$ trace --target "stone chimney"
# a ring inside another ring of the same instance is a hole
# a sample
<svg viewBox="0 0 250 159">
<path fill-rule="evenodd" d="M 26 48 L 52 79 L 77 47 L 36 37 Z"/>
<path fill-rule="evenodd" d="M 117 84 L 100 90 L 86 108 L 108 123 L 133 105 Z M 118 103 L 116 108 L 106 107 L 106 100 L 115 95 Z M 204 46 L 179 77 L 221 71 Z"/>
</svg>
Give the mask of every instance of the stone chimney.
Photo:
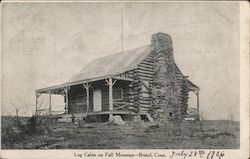
<svg viewBox="0 0 250 159">
<path fill-rule="evenodd" d="M 172 40 L 171 36 L 167 34 L 163 33 L 160 32 L 160 33 L 153 34 L 151 40 L 151 45 L 154 51 L 154 52 L 158 53 L 162 54 L 160 53 L 166 54 L 164 55 L 168 60 L 172 60 L 174 61 L 173 49 Z"/>
<path fill-rule="evenodd" d="M 152 35 L 151 44 L 155 59 L 154 76 L 152 88 L 153 107 L 152 114 L 155 119 L 164 120 L 178 120 L 180 117 L 179 113 L 180 111 L 180 104 L 181 88 L 178 82 L 175 72 L 175 64 L 173 52 L 173 48 L 171 36 L 167 34 L 163 33 L 157 33 Z"/>
</svg>

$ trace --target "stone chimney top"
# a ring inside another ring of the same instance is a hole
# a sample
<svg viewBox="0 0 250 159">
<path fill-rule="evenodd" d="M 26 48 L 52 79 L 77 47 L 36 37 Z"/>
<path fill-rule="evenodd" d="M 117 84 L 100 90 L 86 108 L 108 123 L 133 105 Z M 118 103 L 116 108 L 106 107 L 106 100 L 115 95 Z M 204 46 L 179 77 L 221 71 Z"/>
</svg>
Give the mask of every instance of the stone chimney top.
<svg viewBox="0 0 250 159">
<path fill-rule="evenodd" d="M 153 49 L 154 52 L 166 54 L 164 55 L 168 57 L 167 58 L 174 60 L 173 59 L 173 49 L 172 40 L 171 36 L 165 33 L 159 32 L 160 33 L 156 33 L 152 35 L 151 40 L 151 45 Z"/>
</svg>

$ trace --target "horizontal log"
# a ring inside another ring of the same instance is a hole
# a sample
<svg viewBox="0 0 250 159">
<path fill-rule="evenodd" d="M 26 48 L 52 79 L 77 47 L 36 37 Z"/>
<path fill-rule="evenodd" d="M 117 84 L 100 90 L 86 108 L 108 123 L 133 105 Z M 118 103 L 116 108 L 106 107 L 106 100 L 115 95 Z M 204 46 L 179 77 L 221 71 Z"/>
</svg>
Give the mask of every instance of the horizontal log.
<svg viewBox="0 0 250 159">
<path fill-rule="evenodd" d="M 153 64 L 154 63 L 154 59 L 146 58 L 141 62 L 144 63 L 142 62 L 152 63 Z"/>
<path fill-rule="evenodd" d="M 138 78 L 139 76 L 139 72 L 135 74 L 132 79 L 134 80 Z"/>
<path fill-rule="evenodd" d="M 134 106 L 134 102 L 129 102 L 130 107 L 131 106 Z"/>
<path fill-rule="evenodd" d="M 148 71 L 151 72 L 155 72 L 153 68 L 143 67 L 145 66 L 139 66 L 138 68 L 138 72 L 142 70 Z"/>
<path fill-rule="evenodd" d="M 140 104 L 140 107 L 151 108 L 152 106 L 152 104 Z"/>
<path fill-rule="evenodd" d="M 151 101 L 145 100 L 140 99 L 140 103 L 144 104 L 148 104 L 151 105 Z"/>
<path fill-rule="evenodd" d="M 149 112 L 150 111 L 140 111 L 140 113 L 145 113 L 145 114 Z"/>
<path fill-rule="evenodd" d="M 139 67 L 144 67 L 152 69 L 154 68 L 154 65 L 150 65 L 142 63 L 141 64 L 140 62 Z"/>
<path fill-rule="evenodd" d="M 142 97 L 150 97 L 152 95 L 146 94 L 141 94 Z"/>
<path fill-rule="evenodd" d="M 138 72 L 138 76 L 133 78 L 133 82 L 131 83 L 136 83 L 139 79 L 139 74 Z"/>
<path fill-rule="evenodd" d="M 141 81 L 145 82 L 144 81 L 149 83 L 149 85 L 152 85 L 153 81 L 153 79 L 152 78 L 148 79 L 150 78 L 145 79 L 141 79 L 140 77 L 140 81 Z M 140 82 L 140 83 L 141 83 L 142 82 Z"/>
<path fill-rule="evenodd" d="M 141 73 L 146 74 L 153 75 L 155 73 L 153 71 L 149 71 L 140 69 L 139 72 L 139 76 Z"/>
<path fill-rule="evenodd" d="M 149 78 L 153 79 L 153 75 L 146 74 L 144 73 L 140 73 L 140 78 L 145 77 L 145 78 Z"/>
<path fill-rule="evenodd" d="M 151 94 L 148 92 L 143 92 L 145 91 L 141 92 L 140 94 L 136 95 L 134 95 L 134 98 L 138 98 L 139 99 L 141 97 L 147 97 L 145 98 L 149 97 L 150 99 Z"/>
<path fill-rule="evenodd" d="M 150 92 L 146 91 L 140 91 L 140 94 L 146 93 L 144 94 L 150 94 Z"/>
<path fill-rule="evenodd" d="M 153 108 L 144 107 L 140 107 L 140 110 L 146 111 L 153 110 Z"/>
<path fill-rule="evenodd" d="M 148 113 L 149 111 L 150 110 L 146 110 L 140 109 L 140 112 L 143 113 Z"/>
<path fill-rule="evenodd" d="M 145 109 L 149 110 L 154 108 L 151 106 L 144 105 L 140 105 L 140 109 L 142 109 L 147 110 Z"/>
<path fill-rule="evenodd" d="M 129 101 L 129 105 L 133 105 L 134 101 L 135 100 L 129 100 L 128 103 Z"/>
<path fill-rule="evenodd" d="M 143 61 L 138 65 L 144 64 L 142 65 L 147 65 L 153 67 L 154 65 L 154 63 L 152 62 Z"/>
<path fill-rule="evenodd" d="M 140 104 L 151 105 L 152 105 L 152 100 L 141 100 L 140 98 Z"/>
<path fill-rule="evenodd" d="M 155 59 L 157 58 L 153 55 L 149 55 L 145 58 L 154 59 Z"/>
<path fill-rule="evenodd" d="M 148 111 L 153 108 L 151 107 L 146 107 L 140 106 L 140 110 Z"/>
<path fill-rule="evenodd" d="M 150 97 L 144 97 L 140 96 L 139 98 L 140 100 L 151 101 L 153 99 Z"/>
<path fill-rule="evenodd" d="M 153 81 L 153 77 L 149 77 L 141 76 L 140 79 L 143 80 L 149 81 Z"/>
<path fill-rule="evenodd" d="M 148 55 L 147 54 L 146 58 L 154 59 L 155 57 L 152 53 Z"/>
<path fill-rule="evenodd" d="M 148 111 L 150 108 L 145 107 L 141 107 L 140 105 L 140 110 Z"/>
<path fill-rule="evenodd" d="M 136 97 L 132 96 L 129 96 L 129 99 L 134 99 Z"/>
<path fill-rule="evenodd" d="M 127 109 L 133 110 L 137 110 L 137 108 L 135 107 L 127 107 Z"/>
<path fill-rule="evenodd" d="M 134 76 L 134 74 L 130 75 L 128 75 L 128 78 L 133 78 Z"/>
<path fill-rule="evenodd" d="M 146 56 L 147 57 L 143 60 L 147 59 L 148 60 L 154 60 L 156 58 L 153 56 L 148 56 L 150 55 Z"/>
<path fill-rule="evenodd" d="M 139 95 L 136 95 L 135 94 L 134 99 L 138 99 L 138 101 L 140 97 L 144 97 L 143 96 L 142 94 L 137 94 Z M 148 94 L 146 93 L 145 93 L 143 94 Z"/>
<path fill-rule="evenodd" d="M 140 79 L 144 78 L 145 79 L 149 80 L 153 80 L 154 76 L 153 75 L 145 74 L 141 73 L 143 74 L 140 74 Z"/>
<path fill-rule="evenodd" d="M 190 98 L 183 98 L 179 97 L 178 101 L 188 100 Z"/>
<path fill-rule="evenodd" d="M 144 70 L 152 72 L 154 72 L 153 68 L 143 67 L 145 66 L 139 66 L 139 70 Z"/>
<path fill-rule="evenodd" d="M 140 75 L 140 80 L 142 80 L 146 81 L 151 82 L 151 85 L 154 81 L 154 76 L 149 77 L 141 76 Z"/>
</svg>

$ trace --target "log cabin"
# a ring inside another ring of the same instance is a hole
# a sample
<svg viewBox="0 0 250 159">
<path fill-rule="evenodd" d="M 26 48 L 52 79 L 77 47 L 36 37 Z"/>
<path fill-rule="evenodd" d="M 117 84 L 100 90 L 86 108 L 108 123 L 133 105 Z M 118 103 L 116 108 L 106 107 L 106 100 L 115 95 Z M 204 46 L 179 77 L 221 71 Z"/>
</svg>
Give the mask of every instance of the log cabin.
<svg viewBox="0 0 250 159">
<path fill-rule="evenodd" d="M 36 115 L 39 111 L 37 107 L 38 97 L 42 94 L 49 94 L 49 115 L 52 115 L 51 95 L 55 94 L 64 96 L 64 115 L 79 114 L 86 116 L 101 116 L 108 119 L 110 115 L 120 115 L 123 117 L 130 115 L 137 119 L 148 117 L 154 120 L 183 120 L 187 114 L 188 104 L 188 96 L 189 92 L 194 92 L 197 96 L 197 116 L 199 113 L 199 92 L 200 88 L 191 82 L 179 69 L 174 60 L 172 40 L 168 34 L 162 33 L 157 33 L 152 35 L 150 45 L 119 53 L 98 58 L 89 63 L 77 74 L 71 78 L 68 82 L 53 86 L 36 90 Z"/>
</svg>

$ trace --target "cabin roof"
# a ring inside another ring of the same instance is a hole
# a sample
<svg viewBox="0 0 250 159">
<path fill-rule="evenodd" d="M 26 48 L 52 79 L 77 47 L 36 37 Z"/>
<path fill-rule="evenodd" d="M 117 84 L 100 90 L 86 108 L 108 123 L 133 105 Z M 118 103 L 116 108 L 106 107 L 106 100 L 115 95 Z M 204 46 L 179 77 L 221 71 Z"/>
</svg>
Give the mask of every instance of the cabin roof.
<svg viewBox="0 0 250 159">
<path fill-rule="evenodd" d="M 63 90 L 63 87 L 75 85 L 82 83 L 90 82 L 99 80 L 103 79 L 123 73 L 127 71 L 132 70 L 138 66 L 143 60 L 147 55 L 151 53 L 151 48 L 150 44 L 145 46 L 141 47 L 123 52 L 122 52 L 101 57 L 94 60 L 85 65 L 80 71 L 67 82 L 62 84 L 57 85 L 36 90 L 36 92 L 46 92 L 49 90 L 57 90 L 56 93 L 58 93 Z"/>
<path fill-rule="evenodd" d="M 127 71 L 132 70 L 149 54 L 151 53 L 151 49 L 150 44 L 146 46 L 142 47 L 131 50 L 124 52 L 114 54 L 98 58 L 90 62 L 78 73 L 69 80 L 69 82 L 75 82 L 80 81 L 107 76 L 107 75 L 111 76 L 123 73 Z"/>
<path fill-rule="evenodd" d="M 71 86 L 79 84 L 84 83 L 101 80 L 110 77 L 114 77 L 116 75 L 121 74 L 127 71 L 135 69 L 146 57 L 148 55 L 151 53 L 152 49 L 150 45 L 147 45 L 142 47 L 110 55 L 101 57 L 94 60 L 85 65 L 80 71 L 67 82 L 62 84 L 52 86 L 36 90 L 36 92 L 44 93 L 49 91 L 50 90 L 55 90 L 51 93 L 59 94 L 66 86 Z M 189 85 L 189 89 L 193 91 L 195 90 L 199 90 L 199 87 L 194 84 L 190 81 L 188 80 Z M 177 65 L 175 63 L 175 66 L 180 73 L 182 74 Z M 125 80 L 133 80 L 131 79 L 122 79 Z"/>
</svg>

